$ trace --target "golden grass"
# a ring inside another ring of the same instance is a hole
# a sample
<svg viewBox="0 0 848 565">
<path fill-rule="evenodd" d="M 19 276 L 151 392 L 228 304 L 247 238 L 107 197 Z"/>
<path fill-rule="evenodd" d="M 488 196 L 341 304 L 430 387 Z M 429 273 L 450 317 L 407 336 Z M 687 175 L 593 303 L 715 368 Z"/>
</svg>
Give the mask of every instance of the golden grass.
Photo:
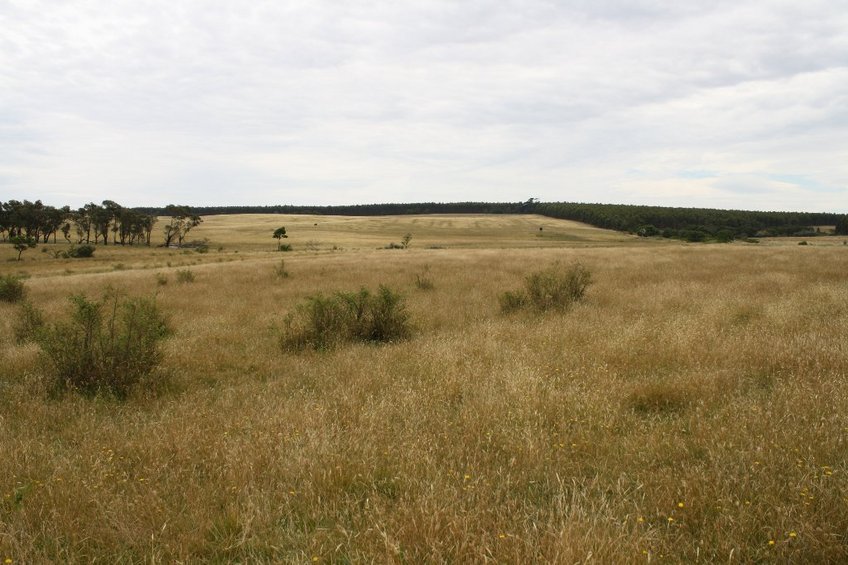
<svg viewBox="0 0 848 565">
<path fill-rule="evenodd" d="M 848 394 L 846 390 L 848 307 L 848 253 L 839 245 L 659 245 L 584 227 L 583 241 L 568 241 L 569 224 L 557 224 L 562 240 L 544 240 L 515 227 L 551 219 L 499 217 L 416 218 L 293 219 L 273 217 L 253 239 L 215 227 L 240 218 L 207 219 L 196 235 L 214 242 L 208 254 L 160 249 L 98 249 L 94 263 L 53 259 L 35 249 L 22 264 L 3 262 L 3 272 L 29 271 L 28 296 L 51 316 L 60 316 L 72 291 L 96 295 L 109 284 L 140 294 L 156 293 L 175 330 L 164 355 L 171 386 L 159 395 L 139 395 L 126 402 L 46 396 L 34 345 L 16 346 L 10 334 L 17 307 L 0 303 L 0 558 L 16 562 L 346 562 L 578 562 L 843 562 L 848 560 Z M 275 330 L 288 310 L 312 293 L 375 288 L 380 282 L 403 292 L 417 330 L 410 341 L 387 346 L 351 345 L 326 353 L 282 353 Z M 595 280 L 584 301 L 565 313 L 500 315 L 497 295 L 520 285 L 526 274 L 556 261 L 584 263 Z M 296 251 L 276 254 L 270 228 L 285 224 Z M 299 248 L 300 231 L 319 221 L 318 252 Z M 379 244 L 398 240 L 408 230 L 414 234 L 411 250 L 375 250 Z M 427 272 L 434 289 L 418 290 L 415 275 Z M 196 281 L 178 285 L 177 269 L 191 269 Z M 273 272 L 282 257 L 291 277 L 281 279 Z"/>
</svg>

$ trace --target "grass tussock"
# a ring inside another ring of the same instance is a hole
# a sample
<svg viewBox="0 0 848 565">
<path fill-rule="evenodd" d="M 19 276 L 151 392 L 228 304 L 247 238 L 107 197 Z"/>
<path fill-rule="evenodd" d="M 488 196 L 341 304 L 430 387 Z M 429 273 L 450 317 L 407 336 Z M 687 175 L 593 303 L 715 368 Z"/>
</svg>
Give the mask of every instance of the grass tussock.
<svg viewBox="0 0 848 565">
<path fill-rule="evenodd" d="M 626 405 L 637 413 L 645 415 L 667 415 L 679 413 L 689 406 L 695 399 L 692 387 L 666 381 L 650 381 L 634 387 L 627 396 Z"/>
<path fill-rule="evenodd" d="M 188 269 L 178 269 L 176 272 L 176 279 L 178 283 L 185 284 L 191 283 L 195 282 L 196 278 L 195 274 L 192 270 Z"/>
<path fill-rule="evenodd" d="M 385 343 L 407 339 L 411 333 L 410 320 L 401 295 L 381 284 L 375 294 L 364 288 L 357 292 L 338 292 L 330 296 L 316 295 L 309 298 L 285 319 L 281 345 L 284 350 L 294 351 L 310 348 L 318 350 L 328 349 L 344 343 L 357 342 Z"/>
</svg>

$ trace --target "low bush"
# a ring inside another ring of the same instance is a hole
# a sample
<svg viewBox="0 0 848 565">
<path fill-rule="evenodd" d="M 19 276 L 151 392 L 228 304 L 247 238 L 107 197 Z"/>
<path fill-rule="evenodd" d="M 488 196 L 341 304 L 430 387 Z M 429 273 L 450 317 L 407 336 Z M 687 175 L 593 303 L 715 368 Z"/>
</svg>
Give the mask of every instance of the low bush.
<svg viewBox="0 0 848 565">
<path fill-rule="evenodd" d="M 176 278 L 178 283 L 193 283 L 195 280 L 195 276 L 192 270 L 186 269 L 181 270 L 176 270 Z"/>
<path fill-rule="evenodd" d="M 95 250 L 96 249 L 94 245 L 86 244 L 82 244 L 82 245 L 70 247 L 66 254 L 70 258 L 88 258 L 93 257 Z"/>
<path fill-rule="evenodd" d="M 106 393 L 123 399 L 138 385 L 151 377 L 160 364 L 162 355 L 159 343 L 167 334 L 167 326 L 153 298 L 124 298 L 114 292 L 109 292 L 99 301 L 92 301 L 82 296 L 71 296 L 72 312 L 69 320 L 47 325 L 36 333 L 36 341 L 41 347 L 51 380 L 56 390 L 72 389 L 87 395 Z"/>
<path fill-rule="evenodd" d="M 409 318 L 401 295 L 382 285 L 374 295 L 364 288 L 357 292 L 340 292 L 328 297 L 321 294 L 310 297 L 285 318 L 281 344 L 283 350 L 300 350 L 308 348 L 319 350 L 328 349 L 347 342 L 391 342 L 406 339 L 412 333 Z"/>
<path fill-rule="evenodd" d="M 520 290 L 516 291 L 506 291 L 499 296 L 501 311 L 505 313 L 509 313 L 524 308 L 528 302 L 527 294 Z"/>
<path fill-rule="evenodd" d="M 502 312 L 507 313 L 530 306 L 539 311 L 556 310 L 564 310 L 583 298 L 588 287 L 591 283 L 591 274 L 585 267 L 578 263 L 567 266 L 556 263 L 549 267 L 526 276 L 524 290 L 508 291 L 500 295 L 499 300 Z"/>
<path fill-rule="evenodd" d="M 23 299 L 26 291 L 24 283 L 20 277 L 12 275 L 0 275 L 0 301 L 14 303 Z"/>
</svg>

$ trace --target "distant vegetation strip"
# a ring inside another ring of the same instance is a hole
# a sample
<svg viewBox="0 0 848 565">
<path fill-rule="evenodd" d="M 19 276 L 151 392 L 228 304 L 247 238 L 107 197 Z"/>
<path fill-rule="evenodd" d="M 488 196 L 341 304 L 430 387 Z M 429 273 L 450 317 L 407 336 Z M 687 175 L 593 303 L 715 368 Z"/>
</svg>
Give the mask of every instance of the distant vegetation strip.
<svg viewBox="0 0 848 565">
<path fill-rule="evenodd" d="M 300 214 L 362 216 L 432 214 L 521 214 L 532 213 L 554 218 L 577 221 L 602 228 L 634 233 L 645 236 L 660 236 L 680 238 L 695 241 L 709 239 L 731 239 L 788 235 L 811 237 L 819 234 L 816 226 L 836 226 L 836 234 L 848 234 L 848 215 L 833 213 L 775 212 L 633 205 L 556 202 L 544 203 L 532 198 L 526 202 L 510 203 L 467 202 L 447 203 L 398 203 L 332 206 L 296 206 L 292 205 L 256 206 L 196 207 L 191 210 L 200 215 L 233 214 Z M 137 211 L 148 214 L 166 215 L 165 208 L 136 208 Z"/>
<path fill-rule="evenodd" d="M 399 203 L 333 206 L 296 206 L 292 205 L 258 206 L 194 207 L 171 205 L 159 208 L 127 208 L 107 199 L 100 206 L 92 202 L 74 211 L 68 206 L 58 208 L 29 200 L 0 202 L 0 238 L 24 249 L 42 241 L 56 240 L 60 232 L 68 243 L 109 243 L 110 235 L 113 243 L 150 245 L 152 231 L 160 215 L 171 218 L 164 227 L 165 245 L 181 245 L 189 231 L 202 222 L 202 216 L 226 214 L 297 214 L 363 216 L 439 214 L 537 214 L 553 218 L 577 221 L 601 228 L 633 233 L 645 237 L 658 236 L 696 241 L 728 241 L 753 237 L 786 236 L 810 237 L 830 232 L 820 230 L 820 226 L 836 226 L 832 233 L 848 236 L 848 215 L 832 213 L 773 212 L 608 204 L 590 204 L 559 202 L 543 203 L 532 197 L 525 202 L 509 203 L 467 202 L 447 203 Z"/>
</svg>

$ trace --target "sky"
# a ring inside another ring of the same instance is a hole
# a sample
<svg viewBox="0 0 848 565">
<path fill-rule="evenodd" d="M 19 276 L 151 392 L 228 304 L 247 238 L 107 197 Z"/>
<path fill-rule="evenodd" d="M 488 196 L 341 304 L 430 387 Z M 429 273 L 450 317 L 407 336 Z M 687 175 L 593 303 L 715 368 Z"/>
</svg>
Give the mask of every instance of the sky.
<svg viewBox="0 0 848 565">
<path fill-rule="evenodd" d="M 399 202 L 520 201 L 529 199 L 765 210 L 848 212 L 848 1 L 459 0 L 278 0 L 0 0 L 0 199 L 38 199 L 55 206 L 114 200 L 125 206 L 196 205 L 320 205 Z"/>
</svg>

